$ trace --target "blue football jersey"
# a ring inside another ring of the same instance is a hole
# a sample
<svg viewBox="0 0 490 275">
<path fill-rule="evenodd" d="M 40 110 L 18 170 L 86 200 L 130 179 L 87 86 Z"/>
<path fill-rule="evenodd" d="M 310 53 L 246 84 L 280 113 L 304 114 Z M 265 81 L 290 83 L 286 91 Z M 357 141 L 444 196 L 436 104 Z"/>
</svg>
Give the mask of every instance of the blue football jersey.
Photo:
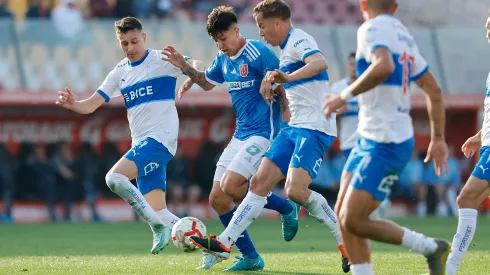
<svg viewBox="0 0 490 275">
<path fill-rule="evenodd" d="M 228 82 L 228 89 L 231 95 L 233 107 L 236 113 L 236 128 L 234 137 L 240 140 L 245 140 L 252 136 L 261 136 L 268 139 L 272 139 L 276 136 L 280 129 L 282 119 L 280 109 L 279 102 L 275 102 L 269 107 L 262 97 L 259 90 L 263 79 L 268 71 L 272 71 L 279 68 L 279 60 L 273 51 L 272 51 L 260 41 L 254 40 L 248 40 L 245 45 L 234 57 L 229 57 L 220 51 L 211 65 L 205 72 L 207 81 L 215 85 Z"/>
</svg>

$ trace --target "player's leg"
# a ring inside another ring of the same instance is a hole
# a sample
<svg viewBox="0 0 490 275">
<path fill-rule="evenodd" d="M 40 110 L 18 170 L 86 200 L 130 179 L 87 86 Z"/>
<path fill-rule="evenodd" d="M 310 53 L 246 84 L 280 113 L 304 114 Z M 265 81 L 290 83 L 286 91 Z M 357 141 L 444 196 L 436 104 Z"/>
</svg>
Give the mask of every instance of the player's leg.
<svg viewBox="0 0 490 275">
<path fill-rule="evenodd" d="M 395 180 L 410 158 L 413 147 L 413 139 L 400 144 L 378 144 L 365 139 L 361 149 L 365 153 L 355 172 L 350 186 L 343 203 L 340 216 L 342 231 L 347 233 L 343 235 L 346 248 L 353 267 L 354 273 L 363 274 L 372 274 L 372 268 L 370 261 L 368 239 L 381 242 L 405 246 L 411 250 L 426 256 L 432 274 L 444 274 L 444 267 L 449 248 L 448 242 L 433 239 L 399 226 L 391 222 L 383 220 L 370 220 L 369 216 L 373 210 L 377 208 L 380 202 L 384 200 Z"/>
<path fill-rule="evenodd" d="M 478 208 L 481 204 L 490 194 L 490 175 L 484 173 L 490 165 L 487 161 L 490 155 L 488 148 L 484 147 L 481 151 L 480 160 L 475 167 L 472 174 L 463 188 L 457 199 L 457 203 L 459 210 L 457 231 L 454 236 L 450 255 L 449 255 L 446 267 L 446 272 L 448 275 L 452 275 L 456 274 L 458 268 L 471 242 L 476 231 L 476 225 L 478 212 Z"/>
<path fill-rule="evenodd" d="M 256 173 L 265 152 L 270 146 L 270 141 L 264 137 L 254 136 L 244 142 L 227 168 L 221 180 L 221 186 L 225 193 L 237 200 L 242 200 L 245 196 L 249 187 L 248 180 Z M 299 225 L 297 217 L 300 207 L 296 204 L 270 191 L 267 197 L 267 202 L 265 208 L 279 212 L 281 215 L 283 234 L 283 238 L 287 241 L 291 241 L 295 236 L 298 230 Z"/>
<path fill-rule="evenodd" d="M 274 141 L 261 162 L 257 173 L 252 179 L 250 185 L 250 189 L 235 213 L 231 221 L 223 233 L 217 237 L 212 236 L 208 239 L 203 238 L 191 237 L 190 240 L 197 246 L 212 251 L 220 257 L 228 258 L 232 246 L 237 240 L 245 229 L 259 216 L 262 210 L 267 203 L 267 195 L 274 185 L 282 179 L 286 173 L 288 165 L 293 149 L 294 145 L 289 138 L 287 131 L 283 130 Z"/>
<path fill-rule="evenodd" d="M 337 240 L 339 250 L 341 251 L 343 259 L 347 257 L 342 244 L 342 240 L 337 217 L 334 211 L 332 210 L 327 201 L 322 195 L 309 189 L 308 187 L 314 177 L 316 177 L 319 166 L 320 167 L 323 157 L 328 150 L 335 138 L 319 132 L 305 129 L 300 129 L 296 128 L 292 136 L 296 146 L 291 160 L 285 187 L 289 199 L 301 205 L 314 217 L 321 223 L 327 226 Z M 343 263 L 343 268 L 346 273 L 349 269 L 346 259 L 346 264 Z"/>
</svg>

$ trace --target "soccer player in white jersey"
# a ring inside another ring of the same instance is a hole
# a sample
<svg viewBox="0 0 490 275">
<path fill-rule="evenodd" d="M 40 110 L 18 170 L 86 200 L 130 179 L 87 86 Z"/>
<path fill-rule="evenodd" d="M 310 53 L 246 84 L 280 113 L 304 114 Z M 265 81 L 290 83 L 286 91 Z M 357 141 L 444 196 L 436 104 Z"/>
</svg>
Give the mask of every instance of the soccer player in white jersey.
<svg viewBox="0 0 490 275">
<path fill-rule="evenodd" d="M 132 147 L 113 167 L 107 174 L 105 178 L 109 188 L 131 205 L 132 209 L 149 224 L 153 234 L 153 246 L 150 253 L 157 254 L 168 244 L 173 226 L 179 219 L 167 209 L 165 200 L 166 180 L 166 166 L 177 150 L 177 139 L 179 124 L 175 101 L 176 78 L 183 73 L 180 69 L 167 62 L 161 60 L 161 55 L 159 51 L 145 48 L 146 36 L 139 20 L 132 17 L 127 17 L 115 22 L 116 35 L 120 46 L 126 57 L 111 71 L 97 91 L 88 99 L 77 101 L 69 89 L 59 92 L 59 98 L 56 104 L 81 114 L 89 114 L 93 112 L 105 102 L 109 102 L 110 97 L 123 96 L 127 110 L 132 140 Z M 202 64 L 189 59 L 193 66 L 202 66 Z M 130 181 L 136 178 L 138 188 L 134 187 Z"/>
<path fill-rule="evenodd" d="M 459 210 L 457 231 L 453 239 L 451 250 L 446 266 L 446 275 L 455 275 L 472 240 L 476 231 L 478 209 L 485 199 L 490 196 L 490 171 L 486 171 L 490 168 L 490 73 L 486 82 L 486 94 L 484 102 L 484 120 L 481 130 L 475 135 L 471 137 L 463 144 L 462 149 L 464 155 L 468 158 L 472 157 L 479 148 L 480 152 L 480 158 L 473 171 L 463 188 L 457 199 L 457 203 Z M 486 24 L 487 38 L 490 43 L 490 16 Z"/>
<path fill-rule="evenodd" d="M 287 113 L 287 103 L 282 85 L 274 88 L 279 97 L 277 102 L 269 102 L 263 99 L 260 89 L 267 71 L 279 68 L 279 61 L 276 55 L 260 41 L 246 39 L 240 35 L 236 13 L 232 7 L 224 6 L 214 8 L 208 17 L 207 26 L 208 33 L 220 51 L 210 67 L 204 72 L 198 71 L 188 65 L 182 56 L 172 47 L 167 47 L 164 52 L 170 62 L 179 67 L 190 77 L 190 81 L 198 84 L 205 90 L 209 90 L 223 82 L 227 82 L 236 116 L 236 129 L 232 139 L 218 161 L 214 178 L 213 186 L 210 196 L 210 203 L 217 213 L 224 226 L 228 225 L 236 209 L 233 199 L 241 200 L 245 197 L 248 187 L 248 180 L 256 173 L 263 156 L 280 129 L 281 119 L 281 113 Z M 269 191 L 266 208 L 280 212 L 283 225 L 283 238 L 287 241 L 291 241 L 296 235 L 298 228 L 298 216 L 299 206 Z M 232 271 L 259 270 L 264 268 L 264 262 L 262 258 L 257 252 L 247 232 L 245 230 L 241 237 L 237 240 L 236 244 L 243 256 L 231 267 L 226 270 Z M 204 251 L 201 269 L 209 269 L 222 259 Z M 189 87 L 187 80 L 178 92 L 181 97 Z"/>
<path fill-rule="evenodd" d="M 343 254 L 343 268 L 345 272 L 349 271 L 348 261 L 344 252 L 336 216 L 322 195 L 308 189 L 309 184 L 316 175 L 324 155 L 336 137 L 336 125 L 335 118 L 326 119 L 323 115 L 321 105 L 326 95 L 330 93 L 328 84 L 327 63 L 313 38 L 303 31 L 292 27 L 291 19 L 291 11 L 288 5 L 282 1 L 266 0 L 258 4 L 254 9 L 254 16 L 261 35 L 271 46 L 281 46 L 280 69 L 267 72 L 267 81 L 273 83 L 282 83 L 285 89 L 291 115 L 288 127 L 283 128 L 265 154 L 256 175 L 252 178 L 249 191 L 233 216 L 232 220 L 221 235 L 208 238 L 197 238 L 191 237 L 191 241 L 199 247 L 210 250 L 218 256 L 226 259 L 234 245 L 242 233 L 260 214 L 267 202 L 267 195 L 274 185 L 286 176 L 285 188 L 289 199 L 303 206 L 316 219 L 327 226 L 337 239 L 340 249 Z"/>
<path fill-rule="evenodd" d="M 343 156 L 347 159 L 352 149 L 354 148 L 358 138 L 357 130 L 358 120 L 358 115 L 359 107 L 357 98 L 351 98 L 341 109 L 337 110 L 337 119 L 339 122 L 339 139 L 340 147 Z M 357 79 L 355 64 L 355 52 L 349 54 L 346 66 L 348 76 L 336 82 L 332 86 L 332 93 L 337 95 Z"/>
<path fill-rule="evenodd" d="M 369 216 L 385 198 L 396 180 L 410 159 L 414 147 L 413 128 L 410 114 L 410 83 L 415 82 L 426 93 L 431 129 L 431 141 L 428 149 L 426 162 L 434 158 L 434 168 L 439 176 L 443 173 L 443 168 L 447 168 L 447 146 L 444 136 L 444 109 L 442 91 L 428 69 L 427 63 L 420 54 L 413 38 L 402 23 L 393 16 L 398 5 L 395 0 L 361 0 L 361 10 L 366 21 L 358 30 L 356 64 L 358 79 L 338 95 L 328 97 L 324 105 L 324 111 L 327 116 L 331 115 L 353 97 L 359 95 L 359 141 L 351 153 L 344 169 L 351 173 L 343 173 L 338 200 L 339 215 L 343 239 L 355 274 L 369 275 L 373 273 L 370 255 L 369 240 L 405 246 L 411 250 L 426 256 L 429 269 L 432 275 L 443 275 L 450 246 L 447 241 L 433 239 L 383 220 L 371 220 Z"/>
</svg>

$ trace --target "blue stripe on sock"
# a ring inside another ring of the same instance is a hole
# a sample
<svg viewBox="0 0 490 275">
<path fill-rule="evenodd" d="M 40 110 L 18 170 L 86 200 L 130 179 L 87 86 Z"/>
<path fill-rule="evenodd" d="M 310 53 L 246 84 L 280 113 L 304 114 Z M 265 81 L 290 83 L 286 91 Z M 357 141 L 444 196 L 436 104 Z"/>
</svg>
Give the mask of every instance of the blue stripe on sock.
<svg viewBox="0 0 490 275">
<path fill-rule="evenodd" d="M 247 231 L 244 231 L 242 235 L 243 235 L 243 237 L 239 237 L 236 242 L 235 244 L 238 249 L 244 257 L 252 259 L 256 259 L 259 255 L 255 248 L 253 243 Z M 233 217 L 233 213 L 238 209 L 235 205 L 234 209 L 227 213 L 219 216 L 220 219 L 222 223 L 226 228 Z"/>
</svg>

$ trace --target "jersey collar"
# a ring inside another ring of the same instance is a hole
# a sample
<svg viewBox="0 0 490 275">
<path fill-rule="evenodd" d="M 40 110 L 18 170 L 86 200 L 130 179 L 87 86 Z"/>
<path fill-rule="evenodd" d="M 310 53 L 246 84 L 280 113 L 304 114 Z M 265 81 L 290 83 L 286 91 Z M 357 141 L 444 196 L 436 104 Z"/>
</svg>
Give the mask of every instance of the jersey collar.
<svg viewBox="0 0 490 275">
<path fill-rule="evenodd" d="M 284 49 L 288 41 L 290 36 L 294 30 L 294 28 L 290 28 L 292 29 L 288 32 L 288 34 L 285 39 L 284 41 L 280 46 L 281 50 Z"/>
<path fill-rule="evenodd" d="M 128 65 L 132 67 L 135 67 L 141 64 L 146 59 L 150 52 L 150 49 L 147 49 L 147 51 L 144 57 L 140 60 L 136 62 L 131 63 L 128 59 Z"/>
<path fill-rule="evenodd" d="M 246 42 L 244 46 L 238 51 L 236 55 L 230 57 L 231 60 L 235 60 L 241 56 L 244 50 L 248 44 L 249 42 L 247 39 Z"/>
</svg>

